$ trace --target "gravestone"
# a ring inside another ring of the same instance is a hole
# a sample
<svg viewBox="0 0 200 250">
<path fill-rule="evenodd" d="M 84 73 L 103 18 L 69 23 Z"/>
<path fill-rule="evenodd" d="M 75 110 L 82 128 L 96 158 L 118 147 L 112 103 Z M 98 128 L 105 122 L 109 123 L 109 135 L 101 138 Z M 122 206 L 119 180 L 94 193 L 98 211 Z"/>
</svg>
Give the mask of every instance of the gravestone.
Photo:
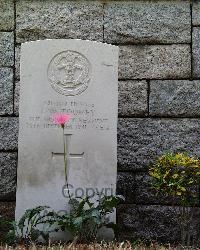
<svg viewBox="0 0 200 250">
<path fill-rule="evenodd" d="M 65 179 L 64 174 L 62 128 L 52 122 L 52 115 L 59 112 L 71 114 L 71 120 L 65 125 L 65 136 L 67 143 L 68 175 L 68 181 L 71 186 L 71 194 L 78 196 L 92 195 L 94 191 L 108 195 L 115 194 L 117 166 L 117 121 L 118 99 L 118 47 L 97 42 L 78 40 L 45 40 L 41 41 L 29 42 L 22 44 L 21 52 L 21 72 L 19 118 L 19 139 L 16 207 L 16 220 L 20 218 L 26 209 L 41 205 L 48 205 L 57 211 L 66 209 L 67 201 L 63 187 Z"/>
</svg>

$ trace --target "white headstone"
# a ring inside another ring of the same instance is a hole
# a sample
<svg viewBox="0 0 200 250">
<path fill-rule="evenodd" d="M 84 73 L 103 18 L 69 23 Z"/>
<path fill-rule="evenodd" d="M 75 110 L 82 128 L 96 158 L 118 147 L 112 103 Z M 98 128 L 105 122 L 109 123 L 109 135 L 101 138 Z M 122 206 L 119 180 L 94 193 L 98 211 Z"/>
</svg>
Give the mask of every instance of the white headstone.
<svg viewBox="0 0 200 250">
<path fill-rule="evenodd" d="M 117 168 L 117 121 L 118 99 L 118 47 L 98 42 L 75 40 L 46 40 L 26 43 L 22 44 L 21 55 L 21 79 L 19 121 L 19 154 L 17 180 L 16 215 L 16 219 L 22 216 L 25 210 L 40 205 L 47 205 L 56 210 L 66 209 L 66 199 L 63 195 L 62 188 L 64 184 L 64 174 L 62 129 L 52 122 L 52 115 L 57 112 L 70 113 L 72 117 L 70 122 L 66 124 L 65 130 L 67 145 L 69 176 L 68 182 L 73 186 L 72 191 L 78 195 L 86 195 L 86 190 L 91 194 L 92 190 L 102 192 L 108 195 L 115 192 Z"/>
</svg>

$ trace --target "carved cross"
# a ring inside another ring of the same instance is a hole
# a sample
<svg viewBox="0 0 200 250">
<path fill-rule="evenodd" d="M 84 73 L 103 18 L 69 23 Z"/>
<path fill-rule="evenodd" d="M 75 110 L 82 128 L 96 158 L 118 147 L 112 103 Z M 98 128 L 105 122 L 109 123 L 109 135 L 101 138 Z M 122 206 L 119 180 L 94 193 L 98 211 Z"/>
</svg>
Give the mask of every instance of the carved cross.
<svg viewBox="0 0 200 250">
<path fill-rule="evenodd" d="M 82 159 L 84 155 L 84 152 L 80 153 L 71 153 L 69 147 L 70 143 L 68 143 L 71 138 L 72 134 L 65 134 L 67 145 L 67 150 L 66 154 L 67 160 L 68 161 L 67 164 L 68 162 L 67 166 L 68 164 L 67 172 L 68 170 L 67 177 L 69 173 L 69 162 L 68 160 L 71 159 Z M 64 151 L 63 153 L 53 152 L 52 153 L 52 157 L 55 158 L 53 157 L 58 157 L 62 156 L 64 159 Z"/>
</svg>

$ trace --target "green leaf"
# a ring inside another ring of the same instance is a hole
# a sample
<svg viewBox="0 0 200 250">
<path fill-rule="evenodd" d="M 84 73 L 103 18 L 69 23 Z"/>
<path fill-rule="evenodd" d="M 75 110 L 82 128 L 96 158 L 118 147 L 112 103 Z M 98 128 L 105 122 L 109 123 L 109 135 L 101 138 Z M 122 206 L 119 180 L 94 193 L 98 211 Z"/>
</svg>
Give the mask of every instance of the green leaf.
<svg viewBox="0 0 200 250">
<path fill-rule="evenodd" d="M 100 217 L 100 211 L 97 209 L 93 209 L 95 210 L 92 210 L 91 216 L 98 218 Z"/>
<path fill-rule="evenodd" d="M 78 225 L 78 224 L 82 224 L 83 220 L 83 217 L 78 217 L 74 219 L 74 223 Z"/>
</svg>

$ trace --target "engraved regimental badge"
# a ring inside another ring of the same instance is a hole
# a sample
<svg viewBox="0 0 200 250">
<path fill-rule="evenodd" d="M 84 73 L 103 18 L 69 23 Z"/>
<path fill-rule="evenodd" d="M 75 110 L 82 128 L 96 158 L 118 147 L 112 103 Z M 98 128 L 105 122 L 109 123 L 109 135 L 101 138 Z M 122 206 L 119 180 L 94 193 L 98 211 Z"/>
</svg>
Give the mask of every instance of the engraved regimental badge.
<svg viewBox="0 0 200 250">
<path fill-rule="evenodd" d="M 91 67 L 90 63 L 86 57 L 79 53 L 74 51 L 64 51 L 58 54 L 53 58 L 49 64 L 48 69 L 48 78 L 51 85 L 54 90 L 59 93 L 63 95 L 70 96 L 78 95 L 85 91 L 87 88 L 90 80 L 91 72 Z"/>
</svg>

